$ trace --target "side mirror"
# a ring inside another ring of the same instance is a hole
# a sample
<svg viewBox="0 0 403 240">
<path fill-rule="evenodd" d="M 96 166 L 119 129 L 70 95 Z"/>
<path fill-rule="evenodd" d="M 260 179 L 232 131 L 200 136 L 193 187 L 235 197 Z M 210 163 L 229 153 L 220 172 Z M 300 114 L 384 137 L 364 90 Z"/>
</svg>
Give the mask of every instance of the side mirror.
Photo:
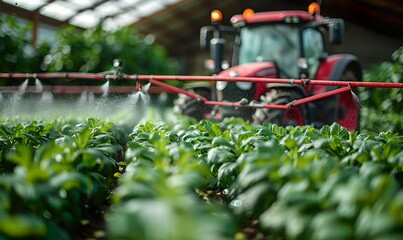
<svg viewBox="0 0 403 240">
<path fill-rule="evenodd" d="M 223 70 L 222 67 L 222 61 L 223 63 L 225 48 L 226 40 L 222 38 L 212 38 L 210 42 L 211 51 L 210 52 L 211 59 L 214 61 L 214 73 L 217 74 Z"/>
<path fill-rule="evenodd" d="M 344 35 L 344 20 L 342 19 L 330 19 L 328 24 L 329 28 L 329 39 L 330 43 L 335 45 L 339 45 L 343 43 Z"/>
<path fill-rule="evenodd" d="M 202 50 L 206 50 L 210 49 L 210 42 L 213 37 L 214 31 L 214 27 L 212 26 L 205 26 L 200 29 L 200 47 Z"/>
</svg>

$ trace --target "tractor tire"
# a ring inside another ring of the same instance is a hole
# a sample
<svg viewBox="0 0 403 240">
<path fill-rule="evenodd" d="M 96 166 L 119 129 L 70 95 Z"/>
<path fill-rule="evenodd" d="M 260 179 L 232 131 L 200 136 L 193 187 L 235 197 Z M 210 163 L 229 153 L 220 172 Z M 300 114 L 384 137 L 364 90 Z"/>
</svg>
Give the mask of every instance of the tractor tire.
<svg viewBox="0 0 403 240">
<path fill-rule="evenodd" d="M 178 98 L 174 102 L 174 113 L 187 116 L 194 118 L 199 121 L 208 118 L 212 110 L 212 107 L 203 103 L 203 101 L 197 99 L 193 99 L 183 94 L 179 94 Z M 200 96 L 210 100 L 212 96 L 212 92 L 210 88 L 199 87 L 198 88 L 186 89 Z"/>
<path fill-rule="evenodd" d="M 300 105 L 295 107 L 291 107 L 285 110 L 277 109 L 257 108 L 253 116 L 254 123 L 259 124 L 264 124 L 271 123 L 283 126 L 292 125 L 292 126 L 303 125 L 308 122 L 308 113 L 306 105 Z M 265 95 L 261 96 L 261 101 L 266 104 L 283 105 L 287 104 L 293 101 L 304 97 L 300 90 L 293 88 L 289 88 L 284 87 L 280 88 L 273 88 L 268 91 Z"/>
</svg>

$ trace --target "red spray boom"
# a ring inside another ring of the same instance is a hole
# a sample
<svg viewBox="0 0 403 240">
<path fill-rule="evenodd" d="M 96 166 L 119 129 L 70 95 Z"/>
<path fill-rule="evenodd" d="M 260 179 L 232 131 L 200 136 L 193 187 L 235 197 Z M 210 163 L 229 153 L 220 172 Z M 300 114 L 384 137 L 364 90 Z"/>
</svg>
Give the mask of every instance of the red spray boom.
<svg viewBox="0 0 403 240">
<path fill-rule="evenodd" d="M 148 82 L 158 87 L 150 88 L 149 93 L 155 93 L 162 92 L 184 94 L 191 98 L 197 99 L 208 105 L 243 107 L 261 108 L 284 109 L 314 101 L 347 92 L 356 87 L 373 88 L 403 88 L 403 83 L 377 82 L 343 81 L 321 80 L 297 79 L 260 78 L 254 77 L 233 77 L 211 76 L 194 76 L 172 75 L 138 75 L 116 74 L 71 73 L 33 73 L 29 74 L 23 73 L 0 73 L 0 79 L 37 79 L 41 80 L 54 79 L 76 79 L 100 81 L 132 81 L 136 83 L 135 86 L 110 86 L 109 93 L 129 93 L 141 89 L 141 83 Z M 178 81 L 204 81 L 215 82 L 219 81 L 234 82 L 245 82 L 270 84 L 271 83 L 308 86 L 308 85 L 335 86 L 342 87 L 337 89 L 312 96 L 296 100 L 286 105 L 279 105 L 265 104 L 253 102 L 230 102 L 212 101 L 193 93 L 164 82 L 173 80 Z M 102 93 L 104 90 L 99 86 L 75 86 L 54 85 L 50 86 L 46 86 L 42 89 L 54 93 L 80 93 L 86 91 L 90 91 L 96 93 Z M 18 86 L 1 86 L 0 92 L 13 92 L 18 91 Z M 27 92 L 38 92 L 34 85 L 24 90 Z"/>
</svg>

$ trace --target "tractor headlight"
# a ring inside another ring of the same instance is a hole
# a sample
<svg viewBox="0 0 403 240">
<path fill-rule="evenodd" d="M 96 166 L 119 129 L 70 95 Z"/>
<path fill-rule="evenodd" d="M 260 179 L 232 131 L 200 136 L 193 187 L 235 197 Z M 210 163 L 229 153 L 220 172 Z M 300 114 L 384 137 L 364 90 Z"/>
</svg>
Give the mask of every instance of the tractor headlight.
<svg viewBox="0 0 403 240">
<path fill-rule="evenodd" d="M 308 63 L 306 58 L 298 58 L 298 60 L 297 65 L 299 69 L 304 70 L 308 69 Z"/>
<path fill-rule="evenodd" d="M 224 90 L 228 83 L 229 82 L 223 81 L 217 81 L 216 84 L 216 88 L 219 92 L 220 91 Z"/>
</svg>

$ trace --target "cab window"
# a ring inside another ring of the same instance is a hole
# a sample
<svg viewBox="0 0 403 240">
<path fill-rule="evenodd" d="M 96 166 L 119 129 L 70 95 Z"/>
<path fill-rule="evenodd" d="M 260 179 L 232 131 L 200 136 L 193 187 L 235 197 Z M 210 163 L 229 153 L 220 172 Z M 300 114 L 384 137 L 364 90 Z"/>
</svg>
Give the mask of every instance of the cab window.
<svg viewBox="0 0 403 240">
<path fill-rule="evenodd" d="M 241 32 L 241 44 L 239 54 L 239 63 L 242 64 L 252 62 L 274 62 L 279 70 L 279 76 L 286 78 L 296 78 L 298 74 L 297 62 L 299 50 L 298 39 L 298 25 L 282 24 L 274 24 L 272 25 L 252 26 L 243 28 Z"/>
<path fill-rule="evenodd" d="M 308 63 L 310 78 L 313 78 L 319 66 L 319 60 L 323 52 L 324 52 L 323 37 L 322 33 L 318 30 L 312 28 L 308 28 L 303 31 L 303 44 L 304 56 L 306 59 Z"/>
</svg>

